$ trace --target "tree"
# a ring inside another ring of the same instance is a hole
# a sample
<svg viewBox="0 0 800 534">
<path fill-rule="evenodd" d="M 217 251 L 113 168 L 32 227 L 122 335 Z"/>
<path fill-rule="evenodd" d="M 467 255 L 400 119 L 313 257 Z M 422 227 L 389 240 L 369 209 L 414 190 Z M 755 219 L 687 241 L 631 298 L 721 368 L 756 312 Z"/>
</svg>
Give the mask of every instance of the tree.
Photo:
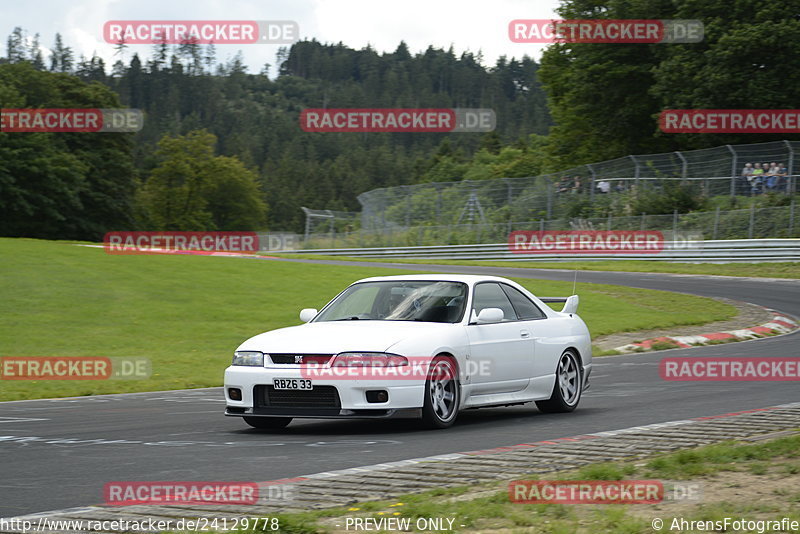
<svg viewBox="0 0 800 534">
<path fill-rule="evenodd" d="M 207 209 L 211 214 L 215 228 L 219 230 L 246 230 L 261 229 L 265 227 L 267 207 L 259 188 L 256 174 L 249 170 L 237 158 L 220 156 L 211 161 L 211 174 L 212 178 L 206 193 L 208 204 Z"/>
<path fill-rule="evenodd" d="M 733 3 L 722 0 L 628 0 L 624 1 L 564 0 L 558 13 L 565 19 L 696 19 L 705 23 L 704 41 L 690 44 L 616 44 L 564 43 L 551 45 L 543 55 L 540 73 L 556 125 L 551 131 L 550 147 L 552 160 L 561 168 L 634 154 L 696 149 L 727 144 L 760 142 L 794 137 L 790 134 L 662 134 L 658 128 L 658 114 L 665 109 L 795 109 L 800 95 L 800 71 L 796 68 L 800 54 L 800 22 L 796 1 L 742 0 Z"/>
<path fill-rule="evenodd" d="M 21 27 L 15 27 L 10 35 L 7 39 L 7 49 L 6 56 L 9 63 L 17 63 L 26 60 L 25 35 Z"/>
<path fill-rule="evenodd" d="M 64 45 L 60 33 L 56 33 L 54 46 L 52 51 L 50 69 L 53 72 L 58 72 L 67 73 L 72 71 L 74 60 L 72 49 L 69 47 Z"/>
<path fill-rule="evenodd" d="M 191 131 L 185 136 L 165 137 L 159 142 L 156 154 L 160 161 L 142 187 L 138 197 L 139 211 L 143 223 L 151 230 L 181 230 L 188 231 L 257 229 L 263 227 L 266 214 L 266 206 L 258 189 L 256 176 L 235 158 L 214 155 L 215 136 L 204 130 Z"/>
<path fill-rule="evenodd" d="M 800 98 L 800 71 L 797 67 L 800 54 L 800 12 L 796 3 L 784 1 L 752 0 L 730 3 L 719 0 L 704 2 L 691 2 L 685 0 L 679 3 L 674 17 L 698 19 L 705 21 L 705 39 L 700 43 L 689 45 L 675 45 L 667 47 L 654 71 L 654 83 L 649 92 L 659 101 L 659 108 L 736 109 L 796 109 Z M 667 149 L 701 148 L 722 145 L 787 139 L 787 134 L 716 134 L 662 136 L 674 142 Z"/>
<path fill-rule="evenodd" d="M 29 54 L 30 60 L 35 69 L 40 70 L 44 70 L 46 69 L 43 57 L 41 50 L 40 41 L 40 36 L 37 32 L 33 38 L 30 45 Z"/>
<path fill-rule="evenodd" d="M 132 200 L 134 188 L 134 174 L 131 155 L 131 134 L 107 133 L 0 133 L 0 208 L 3 212 L 0 235 L 61 239 L 79 239 L 98 240 L 107 230 L 125 228 L 132 226 Z M 0 65 L 0 99 L 5 107 L 20 108 L 40 107 L 45 108 L 112 108 L 121 106 L 115 94 L 101 84 L 88 84 L 71 75 L 36 71 L 30 63 Z"/>
</svg>

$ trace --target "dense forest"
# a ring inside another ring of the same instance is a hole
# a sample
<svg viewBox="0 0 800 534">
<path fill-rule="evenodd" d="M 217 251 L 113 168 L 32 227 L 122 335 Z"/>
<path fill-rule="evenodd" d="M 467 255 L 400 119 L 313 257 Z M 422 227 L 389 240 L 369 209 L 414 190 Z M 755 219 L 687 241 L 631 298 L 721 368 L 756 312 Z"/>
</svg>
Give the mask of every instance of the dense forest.
<svg viewBox="0 0 800 534">
<path fill-rule="evenodd" d="M 10 168 L 0 170 L 0 186 L 19 193 L 16 199 L 0 194 L 7 216 L 0 231 L 4 234 L 56 237 L 96 237 L 103 227 L 240 229 L 268 227 L 283 230 L 298 230 L 304 218 L 299 206 L 357 211 L 356 195 L 370 189 L 433 180 L 460 180 L 457 170 L 435 165 L 443 155 L 465 160 L 485 145 L 495 151 L 502 143 L 525 142 L 529 133 L 545 134 L 550 124 L 544 94 L 536 81 L 537 63 L 526 57 L 519 61 L 502 58 L 491 68 L 482 67 L 480 57 L 431 48 L 413 55 L 402 42 L 392 54 L 303 40 L 279 52 L 280 74 L 273 81 L 263 73 L 249 75 L 239 56 L 217 64 L 214 45 L 157 45 L 145 61 L 135 54 L 126 62 L 119 60 L 109 69 L 99 57 L 75 59 L 72 50 L 56 35 L 49 65 L 42 59 L 37 37 L 31 40 L 19 28 L 9 37 L 6 57 L 0 60 L 0 95 L 3 107 L 111 107 L 118 105 L 144 110 L 146 117 L 144 129 L 136 134 L 0 134 Z M 344 133 L 306 133 L 299 128 L 298 115 L 305 107 L 489 107 L 495 110 L 499 127 L 492 134 Z M 132 148 L 113 156 L 126 169 L 105 169 L 108 158 L 101 158 L 91 171 L 70 167 L 71 181 L 45 171 L 37 177 L 46 188 L 30 188 L 18 178 L 51 166 L 39 163 L 40 153 L 33 149 L 28 165 L 11 155 L 31 144 L 74 155 L 73 144 L 111 143 Z M 238 161 L 248 173 L 237 188 L 218 181 L 217 173 L 202 169 L 202 162 L 180 162 L 182 145 L 184 155 L 196 150 L 211 158 L 210 152 Z M 113 215 L 96 212 L 87 199 L 105 191 L 96 182 L 102 177 L 120 188 L 113 196 Z M 70 206 L 54 201 L 55 190 L 69 191 Z M 261 192 L 257 202 L 246 202 L 247 191 Z M 226 216 L 219 211 L 226 209 L 237 211 Z"/>
<path fill-rule="evenodd" d="M 214 45 L 155 45 L 146 58 L 118 44 L 112 66 L 97 57 L 78 57 L 58 34 L 46 49 L 38 36 L 17 27 L 7 39 L 6 55 L 0 59 L 0 107 L 7 108 L 131 107 L 145 111 L 145 128 L 136 134 L 0 133 L 0 235 L 94 240 L 111 229 L 246 229 L 301 230 L 304 217 L 299 206 L 358 211 L 357 194 L 376 188 L 435 181 L 529 176 L 634 153 L 650 153 L 799 137 L 785 134 L 664 134 L 658 131 L 656 116 L 665 108 L 795 109 L 800 98 L 800 15 L 795 2 L 785 0 L 697 1 L 689 0 L 562 0 L 559 12 L 564 18 L 699 19 L 705 23 L 705 41 L 691 45 L 562 43 L 550 45 L 540 61 L 502 57 L 488 67 L 480 54 L 432 48 L 412 52 L 402 41 L 392 53 L 303 40 L 279 51 L 276 77 L 248 72 L 240 56 L 219 62 Z M 298 114 L 308 107 L 492 107 L 498 120 L 495 133 L 310 133 L 300 130 Z"/>
</svg>

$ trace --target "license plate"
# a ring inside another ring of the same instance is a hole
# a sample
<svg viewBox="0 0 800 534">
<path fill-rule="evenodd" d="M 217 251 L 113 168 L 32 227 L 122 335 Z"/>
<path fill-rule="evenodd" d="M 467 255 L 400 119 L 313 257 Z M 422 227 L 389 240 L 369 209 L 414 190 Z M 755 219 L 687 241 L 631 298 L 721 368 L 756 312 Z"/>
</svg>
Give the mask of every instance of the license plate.
<svg viewBox="0 0 800 534">
<path fill-rule="evenodd" d="M 273 380 L 273 388 L 279 390 L 312 390 L 313 388 L 311 379 L 277 379 L 277 378 Z"/>
</svg>

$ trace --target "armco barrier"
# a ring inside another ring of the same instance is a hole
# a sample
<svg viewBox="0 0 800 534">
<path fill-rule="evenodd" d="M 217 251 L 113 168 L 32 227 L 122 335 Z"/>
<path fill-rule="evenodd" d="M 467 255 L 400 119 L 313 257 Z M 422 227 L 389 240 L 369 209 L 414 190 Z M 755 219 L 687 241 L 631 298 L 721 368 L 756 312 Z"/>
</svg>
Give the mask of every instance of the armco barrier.
<svg viewBox="0 0 800 534">
<path fill-rule="evenodd" d="M 526 254 L 510 252 L 508 243 L 464 245 L 397 247 L 334 249 L 314 249 L 286 251 L 296 253 L 373 258 L 406 258 L 456 260 L 492 260 L 561 262 L 615 260 L 633 260 L 715 263 L 744 262 L 800 262 L 800 239 L 746 239 L 744 240 L 718 240 L 667 242 L 666 249 L 656 253 L 619 254 L 611 253 L 548 253 Z"/>
</svg>

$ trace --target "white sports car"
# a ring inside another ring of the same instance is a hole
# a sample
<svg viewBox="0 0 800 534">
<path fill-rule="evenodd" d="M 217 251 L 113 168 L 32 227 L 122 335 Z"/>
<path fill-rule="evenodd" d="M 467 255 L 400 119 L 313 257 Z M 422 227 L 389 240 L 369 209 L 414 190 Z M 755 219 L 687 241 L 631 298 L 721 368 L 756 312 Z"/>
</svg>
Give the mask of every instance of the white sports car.
<svg viewBox="0 0 800 534">
<path fill-rule="evenodd" d="M 413 414 L 433 429 L 452 426 L 460 409 L 514 405 L 535 401 L 539 409 L 546 412 L 570 412 L 577 407 L 583 391 L 588 388 L 592 363 L 590 336 L 585 324 L 577 314 L 578 298 L 537 298 L 517 283 L 500 277 L 432 274 L 367 278 L 352 284 L 320 310 L 303 309 L 299 318 L 307 324 L 274 330 L 252 337 L 239 346 L 225 374 L 226 415 L 243 417 L 246 423 L 257 428 L 283 428 L 294 418 L 379 418 Z M 565 302 L 562 311 L 553 311 L 546 302 Z"/>
</svg>

